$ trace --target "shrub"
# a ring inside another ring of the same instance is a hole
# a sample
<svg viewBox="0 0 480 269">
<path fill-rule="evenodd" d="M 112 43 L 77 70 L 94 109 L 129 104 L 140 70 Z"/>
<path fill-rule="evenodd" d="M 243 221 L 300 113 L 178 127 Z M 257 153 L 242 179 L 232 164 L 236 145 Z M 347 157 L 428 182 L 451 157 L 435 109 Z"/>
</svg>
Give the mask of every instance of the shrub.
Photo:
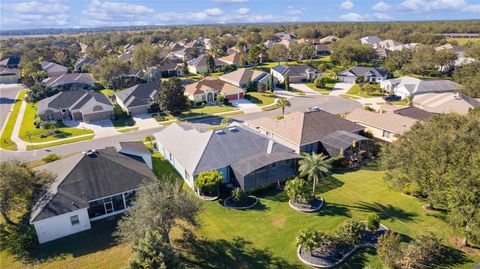
<svg viewBox="0 0 480 269">
<path fill-rule="evenodd" d="M 26 256 L 29 250 L 33 249 L 38 243 L 36 233 L 34 227 L 29 222 L 30 213 L 25 213 L 22 217 L 19 222 L 15 225 L 9 225 L 5 223 L 0 224 L 0 239 L 1 237 L 0 244 L 2 250 L 7 250 L 9 254 L 19 258 L 22 258 Z"/>
<path fill-rule="evenodd" d="M 360 241 L 364 233 L 365 229 L 365 225 L 362 223 L 357 221 L 349 220 L 348 220 L 339 227 L 337 229 L 335 234 L 338 241 L 343 244 L 348 245 L 357 245 Z"/>
<path fill-rule="evenodd" d="M 220 172 L 216 170 L 212 170 L 210 171 L 204 171 L 198 174 L 197 178 L 195 180 L 194 184 L 197 189 L 202 193 L 210 193 L 215 190 L 219 187 L 221 183 L 223 178 Z"/>
<path fill-rule="evenodd" d="M 232 191 L 232 197 L 233 201 L 237 203 L 241 203 L 245 202 L 248 196 L 247 195 L 239 186 Z"/>
<path fill-rule="evenodd" d="M 419 184 L 412 182 L 410 182 L 405 184 L 403 189 L 402 191 L 406 194 L 411 195 L 415 197 L 422 197 L 423 195 L 423 193 Z"/>
<path fill-rule="evenodd" d="M 317 77 L 314 81 L 314 83 L 315 87 L 320 88 L 324 88 L 326 83 L 328 83 L 330 79 L 328 77 L 322 76 L 321 77 Z"/>
<path fill-rule="evenodd" d="M 380 226 L 380 218 L 377 214 L 373 213 L 367 216 L 367 228 L 372 231 L 373 231 L 377 230 Z"/>
<path fill-rule="evenodd" d="M 218 95 L 216 99 L 217 104 L 223 104 L 225 100 L 225 97 L 222 95 Z"/>
<path fill-rule="evenodd" d="M 379 258 L 387 268 L 394 268 L 399 259 L 402 255 L 400 247 L 400 237 L 399 235 L 389 231 L 380 237 L 376 246 L 377 254 Z"/>
<path fill-rule="evenodd" d="M 43 157 L 42 160 L 47 163 L 53 162 L 60 159 L 61 158 L 57 155 L 53 153 L 49 154 Z"/>
<path fill-rule="evenodd" d="M 154 116 L 154 117 L 157 122 L 165 121 L 167 119 L 165 117 L 159 114 L 157 115 Z"/>
<path fill-rule="evenodd" d="M 355 83 L 358 84 L 363 83 L 365 81 L 365 77 L 361 75 L 359 76 L 357 76 L 355 80 Z"/>
<path fill-rule="evenodd" d="M 428 234 L 419 235 L 411 245 L 410 243 L 404 252 L 404 256 L 402 260 L 402 264 L 409 268 L 425 268 L 432 265 L 436 262 L 439 262 L 445 253 L 445 247 L 439 237 L 431 233 L 426 233 Z"/>
<path fill-rule="evenodd" d="M 294 202 L 305 202 L 309 200 L 311 196 L 308 190 L 307 189 L 307 185 L 306 181 L 298 177 L 297 177 L 292 180 L 288 180 L 286 183 L 285 187 L 285 191 L 288 197 Z"/>
<path fill-rule="evenodd" d="M 365 104 L 364 109 L 368 111 L 375 112 L 375 108 L 374 110 L 371 106 L 368 105 L 366 105 Z"/>
</svg>

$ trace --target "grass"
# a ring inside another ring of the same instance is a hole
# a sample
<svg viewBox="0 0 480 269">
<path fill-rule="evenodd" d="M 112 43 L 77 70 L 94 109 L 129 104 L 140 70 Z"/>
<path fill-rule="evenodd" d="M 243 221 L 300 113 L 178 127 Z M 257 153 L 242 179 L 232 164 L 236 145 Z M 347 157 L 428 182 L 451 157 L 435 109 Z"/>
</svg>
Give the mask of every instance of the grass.
<svg viewBox="0 0 480 269">
<path fill-rule="evenodd" d="M 346 94 L 341 94 L 339 95 L 345 98 L 356 100 L 360 99 L 362 98 L 357 96 Z"/>
<path fill-rule="evenodd" d="M 11 112 L 4 126 L 4 128 L 0 138 L 1 139 L 0 144 L 1 149 L 12 150 L 14 151 L 18 149 L 16 143 L 11 140 L 11 136 L 17 119 L 22 102 L 23 99 L 26 93 L 26 90 L 21 90 L 18 94 L 16 98 L 12 107 Z"/>
<path fill-rule="evenodd" d="M 274 94 L 270 93 L 250 92 L 248 92 L 245 99 L 249 100 L 251 102 L 260 106 L 269 105 L 273 103 L 276 97 Z"/>
<path fill-rule="evenodd" d="M 99 91 L 101 92 L 99 93 L 101 93 L 107 96 L 108 97 L 109 97 L 113 96 L 116 92 L 116 91 L 109 89 L 103 89 Z"/>
<path fill-rule="evenodd" d="M 320 88 L 320 89 L 315 86 L 314 83 L 306 83 L 305 85 L 312 89 L 313 90 L 323 95 L 329 95 L 335 84 L 336 83 L 326 83 L 324 88 Z"/>
<path fill-rule="evenodd" d="M 476 42 L 480 42 L 480 38 L 449 38 L 446 40 L 451 41 L 456 41 L 460 46 L 464 46 L 466 43 L 471 42 L 475 43 Z"/>
<path fill-rule="evenodd" d="M 19 138 L 27 142 L 32 142 L 34 143 L 51 141 L 83 135 L 89 134 L 93 134 L 93 130 L 92 130 L 62 126 L 56 128 L 56 131 L 60 131 L 60 133 L 52 135 L 45 137 L 40 137 L 44 134 L 50 132 L 42 128 L 35 128 L 34 123 L 36 115 L 37 107 L 38 103 L 30 104 L 32 103 L 27 103 L 19 134 Z M 30 133 L 30 137 L 26 135 Z"/>
<path fill-rule="evenodd" d="M 347 92 L 346 94 L 363 98 L 373 98 L 383 96 L 386 94 L 375 92 L 369 94 L 361 88 L 358 84 L 354 84 Z"/>
<path fill-rule="evenodd" d="M 132 117 L 127 117 L 119 119 L 115 120 L 112 120 L 112 123 L 115 128 L 121 128 L 125 127 L 134 126 L 135 124 L 135 122 Z"/>
<path fill-rule="evenodd" d="M 27 145 L 26 149 L 28 150 L 41 149 L 49 147 L 57 146 L 71 143 L 83 141 L 93 139 L 95 135 L 92 134 L 92 135 L 83 136 L 65 140 L 49 143 L 37 145 Z"/>
<path fill-rule="evenodd" d="M 260 194 L 260 205 L 251 210 L 239 211 L 226 208 L 217 202 L 201 202 L 204 209 L 199 218 L 201 225 L 196 234 L 204 239 L 187 250 L 182 250 L 182 245 L 177 245 L 181 254 L 186 255 L 188 262 L 203 268 L 309 268 L 301 264 L 296 255 L 295 238 L 301 229 L 312 228 L 327 232 L 331 232 L 347 219 L 365 220 L 368 213 L 375 212 L 380 216 L 384 224 L 394 231 L 401 234 L 403 242 L 407 242 L 424 232 L 431 231 L 442 237 L 447 242 L 450 237 L 459 235 L 458 231 L 451 229 L 445 221 L 445 214 L 438 212 L 428 212 L 422 208 L 423 202 L 390 190 L 383 179 L 384 172 L 373 165 L 359 170 L 336 173 L 319 184 L 318 192 L 327 202 L 319 213 L 306 214 L 298 212 L 290 208 L 285 193 L 269 189 Z M 31 255 L 36 258 L 35 268 L 115 268 L 124 267 L 130 254 L 130 249 L 125 245 L 120 245 L 114 242 L 111 235 L 116 222 L 99 221 L 92 224 L 93 229 L 43 245 L 34 250 Z M 346 261 L 345 268 L 383 267 L 373 251 L 358 253 Z M 179 178 L 178 174 L 159 152 L 152 155 L 154 172 L 160 176 L 165 175 Z M 460 256 L 464 260 L 458 259 L 458 263 L 441 268 L 471 268 L 480 261 L 480 256 Z M 0 264 L 6 268 L 34 267 L 16 260 L 2 252 L 0 256 Z"/>
<path fill-rule="evenodd" d="M 134 127 L 130 128 L 127 128 L 116 130 L 121 133 L 126 133 L 134 131 L 136 131 L 140 128 L 138 127 Z"/>
<path fill-rule="evenodd" d="M 176 116 L 172 115 L 166 115 L 165 118 L 166 120 L 181 119 L 198 116 L 207 116 L 212 115 L 218 113 L 230 112 L 231 111 L 233 112 L 239 110 L 233 106 L 227 105 L 218 106 L 220 105 L 214 105 L 212 106 L 208 106 L 196 108 L 193 108 L 186 111 L 181 112 L 180 114 Z"/>
</svg>

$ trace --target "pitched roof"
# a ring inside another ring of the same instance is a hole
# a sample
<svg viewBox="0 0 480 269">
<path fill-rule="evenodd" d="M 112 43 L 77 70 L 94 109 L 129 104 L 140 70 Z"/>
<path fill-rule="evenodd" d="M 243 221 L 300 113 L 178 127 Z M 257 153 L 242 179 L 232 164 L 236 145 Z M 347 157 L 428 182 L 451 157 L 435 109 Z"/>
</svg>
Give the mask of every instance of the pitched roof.
<svg viewBox="0 0 480 269">
<path fill-rule="evenodd" d="M 305 75 L 307 71 L 312 72 L 321 73 L 321 71 L 307 65 L 278 65 L 271 68 L 284 76 L 303 76 Z"/>
<path fill-rule="evenodd" d="M 338 156 L 341 150 L 344 150 L 348 148 L 353 145 L 353 142 L 366 141 L 371 140 L 358 134 L 344 131 L 336 131 L 322 138 L 321 141 L 322 144 L 330 156 Z"/>
<path fill-rule="evenodd" d="M 56 94 L 50 97 L 43 99 L 38 102 L 38 112 L 44 111 L 49 108 L 58 109 L 68 108 L 69 109 L 81 109 L 85 105 L 90 102 L 95 102 L 112 107 L 113 109 L 113 106 L 105 95 L 97 92 L 84 90 L 78 89 L 80 90 L 75 90 L 63 91 Z"/>
<path fill-rule="evenodd" d="M 377 36 L 367 36 L 360 38 L 361 43 L 364 44 L 372 44 L 377 43 L 382 41 L 382 39 L 381 39 Z"/>
<path fill-rule="evenodd" d="M 216 91 L 221 93 L 244 92 L 244 90 L 234 85 L 217 78 L 211 77 L 207 77 L 194 83 L 190 84 L 185 87 L 185 92 L 193 95 L 205 92 L 205 90 L 210 89 L 212 89 Z"/>
<path fill-rule="evenodd" d="M 379 77 L 383 77 L 387 75 L 388 71 L 382 68 L 369 67 L 365 66 L 354 66 L 352 67 L 347 69 L 341 72 L 339 75 L 344 75 L 348 76 L 348 75 L 352 74 L 357 77 L 360 76 L 365 76 L 372 77 L 370 76 Z"/>
<path fill-rule="evenodd" d="M 77 70 L 81 67 L 86 64 L 90 64 L 93 65 L 97 63 L 97 59 L 96 59 L 92 57 L 81 57 L 75 62 L 74 66 L 75 70 Z"/>
<path fill-rule="evenodd" d="M 239 65 L 241 60 L 241 56 L 243 56 L 239 53 L 232 53 L 228 55 L 223 57 L 218 58 L 219 61 L 224 62 L 230 64 L 232 64 Z"/>
<path fill-rule="evenodd" d="M 452 93 L 428 93 L 424 94 L 416 95 L 413 100 L 416 106 L 433 113 L 446 113 L 453 112 L 461 114 L 467 114 L 470 109 L 473 108 L 480 107 L 480 100 L 472 98 L 462 94 Z"/>
<path fill-rule="evenodd" d="M 247 83 L 250 79 L 250 81 L 255 81 L 262 78 L 267 75 L 269 75 L 267 73 L 259 70 L 252 70 L 244 68 L 241 68 L 229 73 L 223 75 L 219 78 L 222 80 L 233 82 L 237 83 L 238 85 Z"/>
<path fill-rule="evenodd" d="M 18 56 L 7 56 L 0 59 L 0 65 L 9 66 L 18 66 L 20 62 L 20 57 Z"/>
<path fill-rule="evenodd" d="M 63 72 L 67 73 L 68 72 L 68 68 L 59 64 L 51 62 L 43 61 L 39 63 L 40 64 L 43 70 L 47 72 L 48 74 L 56 72 Z"/>
<path fill-rule="evenodd" d="M 188 66 L 196 66 L 194 67 L 201 66 L 207 66 L 207 62 L 208 56 L 209 55 L 203 54 L 199 56 L 198 57 L 188 61 L 188 63 L 187 61 Z"/>
<path fill-rule="evenodd" d="M 248 121 L 248 124 L 256 128 L 258 127 L 262 129 L 267 130 L 272 133 L 297 145 L 304 145 L 319 141 L 325 136 L 333 132 L 338 131 L 358 132 L 364 129 L 364 127 L 345 119 L 329 113 L 325 111 L 314 111 L 310 112 L 295 112 L 285 115 L 283 119 L 274 119 L 269 117 L 265 117 Z"/>
<path fill-rule="evenodd" d="M 56 76 L 49 77 L 41 81 L 48 87 L 56 87 L 71 84 L 86 84 L 90 86 L 94 86 L 94 82 L 91 76 L 87 74 L 81 73 L 66 73 Z"/>
<path fill-rule="evenodd" d="M 155 95 L 160 89 L 160 83 L 155 81 L 150 81 L 150 82 L 138 84 L 119 92 L 115 94 L 127 107 L 131 107 L 143 105 L 149 105 L 151 101 Z"/>
<path fill-rule="evenodd" d="M 140 141 L 129 141 L 125 142 L 119 142 L 120 146 L 122 150 L 130 150 L 141 153 L 147 154 L 151 154 L 150 150 L 146 147 L 144 143 Z"/>
<path fill-rule="evenodd" d="M 291 33 L 278 32 L 280 33 L 276 33 L 275 36 L 282 40 L 293 40 L 297 39 L 297 36 Z"/>
<path fill-rule="evenodd" d="M 332 35 L 324 37 L 319 40 L 320 43 L 329 43 L 337 41 L 339 38 L 335 36 Z"/>
<path fill-rule="evenodd" d="M 383 113 L 377 113 L 366 110 L 362 108 L 363 109 L 356 109 L 346 117 L 348 120 L 380 129 L 388 131 L 392 133 L 400 135 L 409 130 L 417 120 L 397 114 L 389 112 Z"/>
<path fill-rule="evenodd" d="M 404 116 L 414 119 L 421 120 L 425 120 L 432 116 L 434 114 L 432 113 L 427 111 L 419 108 L 418 107 L 410 106 L 411 107 L 402 108 L 394 111 L 394 113 Z"/>
<path fill-rule="evenodd" d="M 31 218 L 31 222 L 37 221 L 87 207 L 89 201 L 131 190 L 137 189 L 142 182 L 155 181 L 156 177 L 150 169 L 144 163 L 126 156 L 117 152 L 112 148 L 107 148 L 88 154 L 79 154 L 38 167 L 37 170 L 44 170 L 56 174 L 56 179 L 50 186 L 46 195 L 37 203 L 32 211 Z"/>
<path fill-rule="evenodd" d="M 460 89 L 461 85 L 457 83 L 450 80 L 432 79 L 420 79 L 408 76 L 404 76 L 399 78 L 390 80 L 393 86 L 398 86 L 402 85 L 412 94 L 417 94 L 433 92 L 454 92 Z"/>
</svg>

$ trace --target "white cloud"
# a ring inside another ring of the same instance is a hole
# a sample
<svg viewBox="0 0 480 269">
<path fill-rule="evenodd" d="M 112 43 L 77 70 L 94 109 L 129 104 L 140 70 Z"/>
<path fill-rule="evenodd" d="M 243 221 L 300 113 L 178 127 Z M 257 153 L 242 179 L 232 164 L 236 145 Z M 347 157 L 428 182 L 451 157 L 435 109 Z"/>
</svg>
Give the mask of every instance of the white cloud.
<svg viewBox="0 0 480 269">
<path fill-rule="evenodd" d="M 400 3 L 400 7 L 405 10 L 421 12 L 440 11 L 454 11 L 475 12 L 480 12 L 480 5 L 476 4 L 468 4 L 463 0 L 436 0 L 432 1 L 418 0 L 406 0 Z"/>
<path fill-rule="evenodd" d="M 80 24 L 84 26 L 112 26 L 145 25 L 149 24 L 149 20 L 146 16 L 154 12 L 154 10 L 143 5 L 133 4 L 122 2 L 111 2 L 107 1 L 103 2 L 99 0 L 92 0 L 86 9 L 81 13 L 84 15 L 80 20 Z"/>
<path fill-rule="evenodd" d="M 205 13 L 212 16 L 218 16 L 223 14 L 223 11 L 221 9 L 217 8 L 209 8 L 211 9 L 207 9 L 206 8 Z"/>
<path fill-rule="evenodd" d="M 362 21 L 367 19 L 367 16 L 363 16 L 357 13 L 352 13 L 354 12 L 346 14 L 340 16 L 341 19 L 347 21 Z"/>
<path fill-rule="evenodd" d="M 347 0 L 345 1 L 340 4 L 340 6 L 343 10 L 344 9 L 348 10 L 353 8 L 354 6 L 353 2 L 349 0 Z"/>
<path fill-rule="evenodd" d="M 382 1 L 381 1 L 377 3 L 373 6 L 372 7 L 373 10 L 378 11 L 386 11 L 390 9 L 391 7 L 390 5 Z"/>
<path fill-rule="evenodd" d="M 389 15 L 384 13 L 377 12 L 373 14 L 373 18 L 374 17 L 378 19 L 385 20 L 390 20 L 394 18 Z"/>
<path fill-rule="evenodd" d="M 48 1 L 29 1 L 13 3 L 2 3 L 1 7 L 2 9 L 2 16 L 0 17 L 0 21 L 3 26 L 10 25 L 14 26 L 18 28 L 25 26 L 32 28 L 59 26 L 64 26 L 68 24 L 69 18 L 65 13 L 68 13 L 70 9 L 69 5 L 57 2 L 57 1 L 50 0 Z"/>
<path fill-rule="evenodd" d="M 237 14 L 244 15 L 249 13 L 250 11 L 250 9 L 248 8 L 239 8 L 236 12 Z"/>
<path fill-rule="evenodd" d="M 286 11 L 285 10 L 285 14 L 294 15 L 298 15 L 303 13 L 303 10 L 299 9 L 296 9 L 292 7 L 288 7 Z"/>
<path fill-rule="evenodd" d="M 70 11 L 70 6 L 54 1 L 46 1 L 42 2 L 38 1 L 26 1 L 28 2 L 10 3 L 6 3 L 2 4 L 4 9 L 23 14 L 47 14 L 64 13 Z"/>
</svg>

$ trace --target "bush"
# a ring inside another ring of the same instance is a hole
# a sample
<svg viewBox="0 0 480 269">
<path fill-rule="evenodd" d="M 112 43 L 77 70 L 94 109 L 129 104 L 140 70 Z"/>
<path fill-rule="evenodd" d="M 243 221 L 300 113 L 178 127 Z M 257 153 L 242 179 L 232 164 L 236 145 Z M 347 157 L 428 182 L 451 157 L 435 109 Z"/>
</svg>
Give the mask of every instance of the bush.
<svg viewBox="0 0 480 269">
<path fill-rule="evenodd" d="M 195 180 L 194 184 L 197 189 L 202 193 L 210 193 L 215 190 L 219 187 L 223 179 L 223 178 L 220 172 L 216 170 L 212 170 L 210 171 L 204 171 L 198 174 L 197 178 Z"/>
<path fill-rule="evenodd" d="M 161 122 L 166 120 L 167 119 L 163 116 L 159 114 L 157 115 L 154 116 L 154 117 L 157 122 Z"/>
<path fill-rule="evenodd" d="M 379 258 L 387 268 L 395 268 L 395 266 L 402 255 L 400 245 L 400 236 L 397 234 L 389 231 L 380 237 L 376 246 L 377 254 Z"/>
<path fill-rule="evenodd" d="M 285 187 L 285 191 L 288 197 L 294 202 L 305 202 L 310 200 L 311 196 L 308 190 L 307 189 L 307 185 L 306 181 L 298 177 L 297 177 L 292 180 L 288 180 L 286 183 Z"/>
<path fill-rule="evenodd" d="M 327 83 L 331 80 L 327 77 L 323 76 L 319 77 L 317 77 L 314 81 L 314 83 L 315 87 L 320 88 L 324 88 L 326 83 Z"/>
<path fill-rule="evenodd" d="M 225 65 L 223 66 L 222 66 L 221 70 L 223 71 L 221 72 L 228 73 L 235 71 L 237 69 L 236 65 Z"/>
<path fill-rule="evenodd" d="M 365 229 L 365 225 L 362 223 L 357 221 L 349 220 L 343 224 L 339 227 L 337 229 L 335 234 L 338 241 L 339 242 L 346 245 L 350 245 L 352 246 L 357 245 L 360 241 L 364 233 Z"/>
<path fill-rule="evenodd" d="M 53 153 L 49 154 L 43 157 L 42 160 L 47 163 L 53 162 L 60 159 L 61 158 L 57 155 Z"/>
<path fill-rule="evenodd" d="M 371 106 L 368 105 L 366 105 L 365 104 L 364 109 L 368 111 L 375 112 L 375 108 L 374 110 Z"/>
<path fill-rule="evenodd" d="M 373 213 L 367 216 L 367 228 L 372 231 L 379 229 L 380 225 L 380 218 L 377 214 Z"/>
<path fill-rule="evenodd" d="M 216 99 L 217 104 L 223 104 L 225 100 L 225 97 L 222 95 L 218 95 Z"/>
<path fill-rule="evenodd" d="M 423 195 L 423 193 L 419 184 L 412 182 L 410 182 L 405 184 L 403 189 L 402 192 L 404 192 L 406 194 L 411 195 L 415 197 L 422 197 Z"/>
<path fill-rule="evenodd" d="M 439 237 L 431 233 L 426 233 L 428 234 L 419 235 L 411 245 L 410 243 L 405 251 L 404 249 L 404 256 L 402 260 L 402 265 L 409 265 L 409 268 L 425 268 L 434 264 L 440 261 L 444 255 L 446 249 Z"/>
<path fill-rule="evenodd" d="M 240 187 L 238 187 L 234 189 L 232 193 L 232 197 L 233 201 L 237 203 L 241 203 L 245 202 L 248 196 Z"/>
</svg>

